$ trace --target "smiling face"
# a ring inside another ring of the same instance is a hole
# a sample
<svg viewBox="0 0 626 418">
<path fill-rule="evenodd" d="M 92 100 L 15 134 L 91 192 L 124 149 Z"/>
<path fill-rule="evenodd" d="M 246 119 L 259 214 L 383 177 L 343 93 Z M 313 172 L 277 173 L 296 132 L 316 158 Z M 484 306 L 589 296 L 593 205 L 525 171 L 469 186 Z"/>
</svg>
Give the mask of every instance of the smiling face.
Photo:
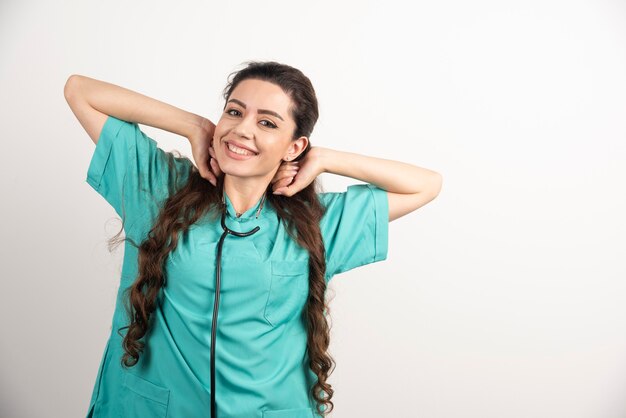
<svg viewBox="0 0 626 418">
<path fill-rule="evenodd" d="M 229 97 L 221 117 L 216 125 L 213 142 L 216 158 L 222 171 L 227 174 L 242 177 L 256 176 L 266 178 L 268 183 L 274 175 L 283 158 L 293 159 L 305 149 L 308 140 L 305 136 L 293 141 L 293 136 L 296 126 L 290 111 L 292 104 L 290 97 L 277 85 L 266 81 L 255 79 L 245 79 L 238 84 Z"/>
</svg>

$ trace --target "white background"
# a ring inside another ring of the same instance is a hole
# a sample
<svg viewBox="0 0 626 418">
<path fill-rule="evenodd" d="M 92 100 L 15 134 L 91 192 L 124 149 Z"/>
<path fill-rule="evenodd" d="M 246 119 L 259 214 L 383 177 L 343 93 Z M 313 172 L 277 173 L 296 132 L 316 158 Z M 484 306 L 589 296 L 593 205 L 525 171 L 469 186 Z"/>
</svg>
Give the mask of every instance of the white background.
<svg viewBox="0 0 626 418">
<path fill-rule="evenodd" d="M 112 208 L 84 181 L 94 145 L 65 103 L 63 87 L 70 74 L 80 74 L 118 84 L 217 121 L 227 75 L 249 59 L 276 60 L 298 67 L 313 81 L 322 112 L 311 144 L 412 163 L 442 173 L 445 182 L 437 200 L 390 224 L 388 259 L 334 277 L 331 284 L 332 341 L 330 351 L 338 365 L 329 380 L 335 390 L 333 417 L 513 418 L 616 418 L 626 416 L 626 193 L 626 3 L 622 1 L 512 1 L 364 2 L 230 1 L 214 2 L 30 1 L 2 0 L 0 7 L 0 101 L 2 216 L 0 315 L 0 417 L 84 417 L 112 320 L 123 246 L 110 255 L 105 242 L 121 227 Z M 187 139 L 158 129 L 141 126 L 164 150 L 179 150 L 192 158 Z M 342 190 L 357 180 L 324 173 L 326 190 Z"/>
</svg>

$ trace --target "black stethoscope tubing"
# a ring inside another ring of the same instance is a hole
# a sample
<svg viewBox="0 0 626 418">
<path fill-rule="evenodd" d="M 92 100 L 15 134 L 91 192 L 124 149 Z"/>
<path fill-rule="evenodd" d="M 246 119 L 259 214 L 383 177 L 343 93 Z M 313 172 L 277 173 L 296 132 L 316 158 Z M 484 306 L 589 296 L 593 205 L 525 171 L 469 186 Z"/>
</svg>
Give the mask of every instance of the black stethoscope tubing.
<svg viewBox="0 0 626 418">
<path fill-rule="evenodd" d="M 245 237 L 253 234 L 260 230 L 259 225 L 247 232 L 237 232 L 230 229 L 225 224 L 226 209 L 224 206 L 221 218 L 221 225 L 224 231 L 220 238 L 217 248 L 216 278 L 215 293 L 211 331 L 211 347 L 210 372 L 211 408 L 211 418 L 217 418 L 216 404 L 215 399 L 215 351 L 216 337 L 217 319 L 219 308 L 220 288 L 221 258 L 223 242 L 228 234 L 238 237 Z"/>
</svg>

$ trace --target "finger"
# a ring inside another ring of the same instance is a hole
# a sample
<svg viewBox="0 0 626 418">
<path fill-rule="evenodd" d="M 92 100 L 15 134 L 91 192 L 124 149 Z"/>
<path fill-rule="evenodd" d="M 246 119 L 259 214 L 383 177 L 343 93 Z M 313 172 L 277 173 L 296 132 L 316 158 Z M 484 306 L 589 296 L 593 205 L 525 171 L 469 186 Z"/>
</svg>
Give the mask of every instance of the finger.
<svg viewBox="0 0 626 418">
<path fill-rule="evenodd" d="M 208 164 L 204 163 L 199 169 L 201 168 L 200 174 L 201 174 L 203 178 L 204 178 L 211 182 L 214 186 L 216 185 L 217 177 L 216 173 L 215 173 L 211 163 Z"/>
<path fill-rule="evenodd" d="M 273 189 L 275 192 L 288 186 L 292 183 L 293 179 L 293 177 L 286 177 L 288 178 L 284 178 L 275 183 L 275 186 L 274 184 Z"/>
<path fill-rule="evenodd" d="M 294 179 L 294 177 L 287 177 L 289 178 L 285 178 L 284 181 L 285 186 L 287 186 L 293 183 Z"/>
<path fill-rule="evenodd" d="M 210 182 L 215 186 L 216 186 L 216 178 L 213 173 L 209 170 L 207 166 L 206 165 L 204 166 L 198 167 L 200 173 L 202 177 Z"/>
<path fill-rule="evenodd" d="M 291 181 L 292 177 L 283 177 L 275 179 L 272 183 L 274 188 L 275 189 L 291 183 Z"/>
<path fill-rule="evenodd" d="M 275 178 L 278 179 L 289 177 L 294 177 L 298 174 L 297 170 L 285 170 L 275 175 Z"/>
<path fill-rule="evenodd" d="M 282 161 L 280 165 L 280 167 L 291 166 L 296 165 L 299 163 L 296 161 Z"/>
<path fill-rule="evenodd" d="M 281 166 L 277 171 L 277 173 L 282 172 L 296 172 L 300 169 L 299 168 L 298 166 Z"/>
<path fill-rule="evenodd" d="M 284 178 L 277 180 L 273 185 L 273 190 L 275 191 L 283 187 L 287 186 L 291 183 L 291 179 L 289 178 Z"/>
<path fill-rule="evenodd" d="M 210 164 L 216 177 L 219 177 L 222 173 L 221 169 L 220 169 L 218 164 L 214 157 L 210 159 Z"/>
<path fill-rule="evenodd" d="M 272 180 L 271 179 L 271 183 L 273 183 L 287 177 L 294 177 L 298 174 L 298 170 L 290 169 L 284 169 L 276 172 Z"/>
<path fill-rule="evenodd" d="M 297 173 L 293 172 L 294 173 L 284 173 L 280 175 L 275 176 L 271 182 L 272 184 L 276 183 L 280 181 L 283 183 L 289 184 L 290 180 L 294 178 Z"/>
<path fill-rule="evenodd" d="M 203 178 L 204 178 L 210 182 L 213 186 L 216 186 L 217 182 L 216 178 L 213 173 L 212 174 L 210 170 L 206 170 L 204 176 L 203 174 Z"/>
<path fill-rule="evenodd" d="M 289 163 L 287 164 L 282 164 L 279 166 L 277 171 L 292 170 L 296 170 L 300 168 L 300 165 L 296 164 Z"/>
<path fill-rule="evenodd" d="M 292 182 L 286 186 L 279 188 L 273 192 L 287 196 L 291 196 L 301 190 L 306 186 L 305 181 L 300 177 L 294 177 Z"/>
<path fill-rule="evenodd" d="M 215 151 L 213 147 L 211 145 L 209 148 L 209 153 L 211 157 L 215 158 Z"/>
</svg>

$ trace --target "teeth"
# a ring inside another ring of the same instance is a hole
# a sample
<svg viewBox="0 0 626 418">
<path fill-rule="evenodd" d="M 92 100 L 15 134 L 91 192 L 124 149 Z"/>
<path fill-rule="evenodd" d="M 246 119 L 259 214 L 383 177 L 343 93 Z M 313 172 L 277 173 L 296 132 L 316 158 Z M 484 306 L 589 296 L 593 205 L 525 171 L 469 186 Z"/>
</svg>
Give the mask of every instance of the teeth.
<svg viewBox="0 0 626 418">
<path fill-rule="evenodd" d="M 238 147 L 232 144 L 228 143 L 227 145 L 228 147 L 231 151 L 240 155 L 253 155 L 255 154 L 249 151 Z"/>
</svg>

